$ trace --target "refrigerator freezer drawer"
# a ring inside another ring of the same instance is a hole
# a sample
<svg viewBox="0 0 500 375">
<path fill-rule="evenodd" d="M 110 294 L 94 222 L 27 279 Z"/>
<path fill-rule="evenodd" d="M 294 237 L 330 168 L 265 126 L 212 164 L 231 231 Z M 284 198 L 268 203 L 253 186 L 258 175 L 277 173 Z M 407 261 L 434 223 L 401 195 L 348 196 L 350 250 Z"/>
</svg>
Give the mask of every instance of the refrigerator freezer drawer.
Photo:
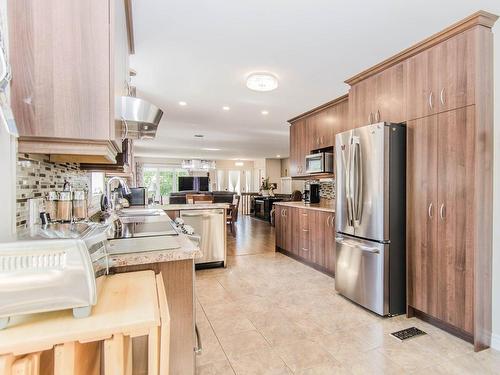
<svg viewBox="0 0 500 375">
<path fill-rule="evenodd" d="M 336 239 L 336 270 L 335 287 L 338 292 L 346 297 L 372 311 L 380 315 L 389 315 L 388 269 L 386 259 L 388 255 L 389 245 L 346 237 Z"/>
</svg>

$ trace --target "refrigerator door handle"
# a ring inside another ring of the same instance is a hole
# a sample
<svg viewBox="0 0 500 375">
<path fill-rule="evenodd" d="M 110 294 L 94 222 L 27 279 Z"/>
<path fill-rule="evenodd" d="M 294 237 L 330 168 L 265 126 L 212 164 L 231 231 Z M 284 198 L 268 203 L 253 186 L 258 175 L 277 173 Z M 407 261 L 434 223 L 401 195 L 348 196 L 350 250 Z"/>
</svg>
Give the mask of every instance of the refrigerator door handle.
<svg viewBox="0 0 500 375">
<path fill-rule="evenodd" d="M 356 225 L 360 224 L 361 214 L 362 185 L 362 169 L 361 150 L 361 146 L 358 137 L 354 137 L 353 140 L 354 147 L 353 158 L 354 171 L 353 172 L 353 179 L 355 182 L 354 190 L 353 207 L 353 220 Z"/>
<path fill-rule="evenodd" d="M 345 180 L 346 180 L 345 184 L 345 188 L 347 208 L 347 216 L 348 224 L 349 226 L 353 226 L 353 213 L 352 209 L 351 188 L 351 145 L 349 142 L 349 145 L 347 163 L 345 163 Z"/>
</svg>

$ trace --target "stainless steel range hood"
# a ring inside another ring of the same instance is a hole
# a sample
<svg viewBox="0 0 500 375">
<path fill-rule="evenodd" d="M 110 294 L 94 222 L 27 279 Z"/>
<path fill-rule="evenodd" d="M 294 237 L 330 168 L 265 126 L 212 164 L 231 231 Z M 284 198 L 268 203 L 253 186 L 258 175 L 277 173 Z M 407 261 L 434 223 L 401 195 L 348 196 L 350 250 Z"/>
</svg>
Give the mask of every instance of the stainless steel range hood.
<svg viewBox="0 0 500 375">
<path fill-rule="evenodd" d="M 132 96 L 121 96 L 116 98 L 115 103 L 115 118 L 124 122 L 124 134 L 123 138 L 136 139 L 151 139 L 155 138 L 158 125 L 163 115 L 163 111 L 149 102 Z"/>
</svg>

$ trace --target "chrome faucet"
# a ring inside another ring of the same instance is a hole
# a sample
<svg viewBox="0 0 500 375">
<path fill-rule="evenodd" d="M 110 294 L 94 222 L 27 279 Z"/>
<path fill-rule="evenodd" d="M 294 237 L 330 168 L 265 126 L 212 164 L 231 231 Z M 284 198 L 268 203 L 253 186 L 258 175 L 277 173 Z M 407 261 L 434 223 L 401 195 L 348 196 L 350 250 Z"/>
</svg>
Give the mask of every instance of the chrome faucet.
<svg viewBox="0 0 500 375">
<path fill-rule="evenodd" d="M 111 184 L 115 181 L 119 181 L 122 186 L 126 195 L 131 194 L 131 191 L 126 181 L 122 177 L 114 176 L 107 181 L 106 186 L 106 194 L 105 196 L 107 201 L 106 203 L 102 205 L 105 209 L 109 209 L 114 212 L 116 206 L 116 202 L 112 199 L 111 188 Z"/>
</svg>

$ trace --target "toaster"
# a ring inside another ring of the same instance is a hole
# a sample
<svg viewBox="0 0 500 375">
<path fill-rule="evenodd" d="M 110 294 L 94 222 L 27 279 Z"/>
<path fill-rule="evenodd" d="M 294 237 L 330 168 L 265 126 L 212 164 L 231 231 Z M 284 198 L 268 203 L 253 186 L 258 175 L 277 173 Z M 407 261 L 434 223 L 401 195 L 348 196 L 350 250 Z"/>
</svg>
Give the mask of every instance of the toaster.
<svg viewBox="0 0 500 375">
<path fill-rule="evenodd" d="M 93 305 L 97 303 L 96 277 L 108 273 L 108 243 L 106 233 L 109 227 L 94 223 L 56 223 L 42 226 L 37 225 L 20 233 L 12 241 L 0 243 L 0 329 L 5 328 L 12 316 L 66 309 L 72 309 L 74 318 L 79 318 L 89 316 Z"/>
</svg>

